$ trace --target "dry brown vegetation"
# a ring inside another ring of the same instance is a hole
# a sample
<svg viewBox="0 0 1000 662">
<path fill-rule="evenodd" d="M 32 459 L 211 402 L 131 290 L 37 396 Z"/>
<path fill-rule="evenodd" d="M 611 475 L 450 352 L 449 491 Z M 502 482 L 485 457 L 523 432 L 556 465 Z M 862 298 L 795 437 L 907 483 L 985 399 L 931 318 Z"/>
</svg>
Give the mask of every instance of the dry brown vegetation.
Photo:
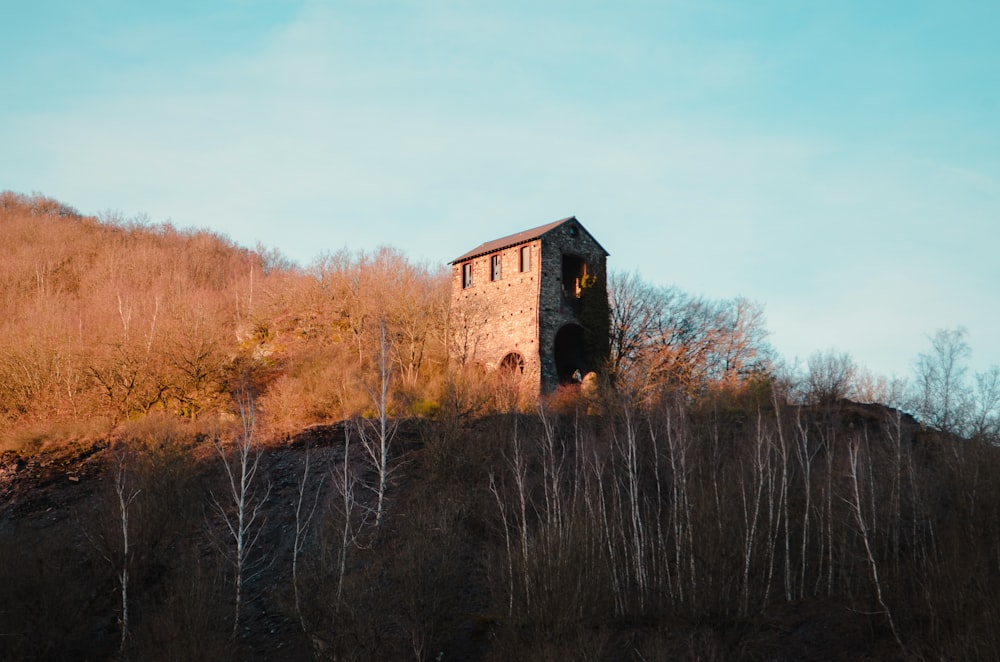
<svg viewBox="0 0 1000 662">
<path fill-rule="evenodd" d="M 741 300 L 712 303 L 626 277 L 613 286 L 610 378 L 586 389 L 564 388 L 530 411 L 515 411 L 495 380 L 473 366 L 447 367 L 447 280 L 440 271 L 413 264 L 395 250 L 330 254 L 304 270 L 207 232 L 88 218 L 48 198 L 0 194 L 0 559 L 0 659 L 276 660 L 281 659 L 552 660 L 995 659 L 1000 656 L 1000 496 L 997 440 L 1000 381 L 993 370 L 962 386 L 962 332 L 941 332 L 922 362 L 914 409 L 941 429 L 929 429 L 898 409 L 844 400 L 901 391 L 864 377 L 844 355 L 817 354 L 800 384 L 774 377 L 759 307 Z"/>
<path fill-rule="evenodd" d="M 370 254 L 342 252 L 325 257 L 308 269 L 292 268 L 279 259 L 237 247 L 228 240 L 207 231 L 179 231 L 170 226 L 85 217 L 53 200 L 7 193 L 0 194 L 0 417 L 4 448 L 30 447 L 51 438 L 101 435 L 123 422 L 156 411 L 194 419 L 228 410 L 233 390 L 249 386 L 261 399 L 267 427 L 289 429 L 350 416 L 369 407 L 365 385 L 380 320 L 388 325 L 398 383 L 394 393 L 397 414 L 428 407 L 445 385 L 446 281 L 441 271 L 413 264 L 391 248 Z"/>
</svg>

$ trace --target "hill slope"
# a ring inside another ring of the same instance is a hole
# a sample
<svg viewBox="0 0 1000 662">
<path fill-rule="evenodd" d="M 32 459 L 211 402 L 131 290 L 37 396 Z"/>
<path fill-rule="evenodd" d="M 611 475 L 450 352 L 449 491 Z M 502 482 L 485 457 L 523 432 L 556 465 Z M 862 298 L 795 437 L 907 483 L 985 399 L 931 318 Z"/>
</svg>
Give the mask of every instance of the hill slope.
<svg viewBox="0 0 1000 662">
<path fill-rule="evenodd" d="M 114 478 L 123 460 L 130 495 L 130 631 L 125 650 L 138 659 L 436 659 L 839 659 L 992 658 L 1000 651 L 995 596 L 1000 588 L 1000 490 L 990 476 L 1000 469 L 997 449 L 924 431 L 909 418 L 877 406 L 780 407 L 751 402 L 701 408 L 674 402 L 643 413 L 607 402 L 602 416 L 502 415 L 470 420 L 402 421 L 391 446 L 389 508 L 385 524 L 376 528 L 371 512 L 375 474 L 360 442 L 359 422 L 312 428 L 283 444 L 262 448 L 262 466 L 253 486 L 261 504 L 257 543 L 249 557 L 241 626 L 232 639 L 233 587 L 232 543 L 216 501 L 231 514 L 221 460 L 209 440 L 170 418 L 133 425 L 120 439 L 29 457 L 6 454 L 1 471 L 0 547 L 6 560 L 0 582 L 3 604 L 18 606 L 0 613 L 0 658 L 106 659 L 115 653 L 120 630 L 121 525 Z M 291 564 L 297 540 L 300 545 L 295 575 Z"/>
<path fill-rule="evenodd" d="M 208 231 L 180 231 L 170 226 L 80 216 L 70 207 L 44 197 L 0 193 L 0 420 L 6 433 L 0 447 L 17 448 L 63 438 L 101 434 L 124 421 L 157 411 L 190 418 L 229 412 L 233 392 L 249 389 L 263 406 L 261 422 L 290 428 L 341 417 L 363 409 L 367 398 L 361 378 L 372 353 L 375 322 L 382 317 L 393 322 L 393 361 L 404 383 L 400 407 L 426 398 L 431 381 L 441 381 L 446 303 L 442 273 L 409 263 L 400 253 L 385 248 L 373 254 L 332 253 L 306 271 L 273 256 L 250 251 Z"/>
</svg>

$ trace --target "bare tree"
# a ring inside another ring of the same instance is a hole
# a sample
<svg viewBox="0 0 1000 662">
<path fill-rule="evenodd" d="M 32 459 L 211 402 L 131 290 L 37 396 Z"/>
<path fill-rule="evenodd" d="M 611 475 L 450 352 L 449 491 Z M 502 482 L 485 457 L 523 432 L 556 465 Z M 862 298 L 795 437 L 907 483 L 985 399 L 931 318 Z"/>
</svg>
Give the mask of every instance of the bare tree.
<svg viewBox="0 0 1000 662">
<path fill-rule="evenodd" d="M 87 527 L 83 528 L 84 535 L 114 571 L 120 592 L 120 635 L 119 652 L 123 654 L 129 635 L 130 622 L 129 595 L 131 548 L 130 508 L 142 490 L 134 486 L 130 465 L 134 456 L 124 447 L 119 447 L 114 454 L 114 471 L 111 488 L 113 492 L 112 500 L 115 513 L 115 531 L 93 535 Z"/>
<path fill-rule="evenodd" d="M 908 385 L 906 379 L 894 376 L 890 378 L 874 373 L 860 365 L 856 371 L 852 391 L 850 397 L 858 402 L 871 403 L 877 403 L 898 409 L 907 409 L 907 393 Z"/>
<path fill-rule="evenodd" d="M 657 293 L 654 288 L 643 282 L 637 274 L 633 273 L 626 274 L 611 272 L 608 285 L 611 313 L 611 350 L 609 360 L 609 371 L 616 382 L 621 383 L 626 376 L 630 375 L 641 360 L 646 343 L 652 332 L 657 309 Z"/>
<path fill-rule="evenodd" d="M 683 601 L 684 589 L 685 556 L 689 578 L 688 602 L 692 602 L 697 598 L 698 578 L 693 537 L 695 524 L 693 512 L 689 479 L 690 468 L 688 459 L 691 441 L 682 409 L 673 403 L 666 407 L 666 448 L 670 471 L 670 517 L 673 523 L 673 532 L 678 598 Z"/>
<path fill-rule="evenodd" d="M 857 438 L 848 445 L 848 475 L 851 490 L 849 504 L 863 542 L 869 567 L 876 593 L 876 598 L 885 615 L 895 640 L 905 654 L 906 650 L 900 637 L 890 610 L 884 598 L 878 565 L 873 547 L 873 526 L 869 526 L 868 520 L 862 500 L 861 489 L 864 468 L 861 463 L 861 441 Z M 869 470 L 869 489 L 872 481 L 871 475 Z"/>
<path fill-rule="evenodd" d="M 709 356 L 709 377 L 726 385 L 736 385 L 755 374 L 766 372 L 772 364 L 772 350 L 768 344 L 763 305 L 745 298 L 739 297 L 714 304 L 713 325 L 707 335 L 713 341 Z"/>
<path fill-rule="evenodd" d="M 122 553 L 119 574 L 119 580 L 121 591 L 121 630 L 120 651 L 124 651 L 125 646 L 129 632 L 129 602 L 128 598 L 129 584 L 129 560 L 130 550 L 129 527 L 129 508 L 139 494 L 139 489 L 130 488 L 127 481 L 125 452 L 119 454 L 116 461 L 115 480 L 114 485 L 118 503 L 122 540 Z"/>
<path fill-rule="evenodd" d="M 967 418 L 970 396 L 966 382 L 967 364 L 971 349 L 966 340 L 967 332 L 962 326 L 954 329 L 940 329 L 932 336 L 930 352 L 919 354 L 916 366 L 915 403 L 918 414 L 925 423 L 946 432 L 961 434 Z"/>
<path fill-rule="evenodd" d="M 751 570 L 761 516 L 761 503 L 770 465 L 769 447 L 770 441 L 764 430 L 762 416 L 759 411 L 752 443 L 749 447 L 750 465 L 747 470 L 740 473 L 740 495 L 742 499 L 743 531 L 742 598 L 741 613 L 746 616 L 749 612 L 749 603 L 751 591 L 750 584 Z M 747 472 L 756 480 L 752 486 L 748 486 L 745 477 Z"/>
<path fill-rule="evenodd" d="M 969 432 L 972 437 L 984 439 L 995 443 L 1000 442 L 1000 366 L 994 366 L 985 372 L 976 374 L 970 425 Z"/>
<path fill-rule="evenodd" d="M 357 502 L 355 494 L 356 477 L 351 469 L 350 447 L 351 428 L 348 424 L 344 426 L 344 434 L 343 459 L 339 471 L 331 470 L 334 488 L 339 497 L 339 508 L 344 521 L 339 538 L 336 603 L 339 607 L 341 601 L 346 567 L 347 554 L 351 545 L 355 543 L 355 530 L 353 524 L 353 515 Z"/>
<path fill-rule="evenodd" d="M 612 274 L 608 283 L 611 312 L 611 344 L 609 364 L 612 376 L 619 388 L 647 398 L 661 389 L 678 389 L 694 396 L 712 384 L 737 385 L 753 375 L 770 369 L 772 351 L 766 340 L 763 311 L 759 305 L 746 299 L 715 301 L 690 296 L 675 288 L 650 286 L 635 275 Z"/>
<path fill-rule="evenodd" d="M 376 527 L 380 526 L 384 518 L 385 498 L 391 469 L 389 465 L 391 446 L 397 427 L 397 422 L 389 419 L 390 396 L 389 391 L 394 372 L 391 360 L 391 352 L 386 321 L 383 319 L 379 321 L 379 342 L 376 359 L 376 380 L 374 386 L 367 386 L 375 414 L 374 419 L 359 419 L 356 423 L 356 427 L 367 455 L 377 475 L 375 518 Z"/>
<path fill-rule="evenodd" d="M 809 357 L 807 362 L 808 372 L 806 379 L 806 400 L 815 403 L 832 403 L 844 398 L 851 398 L 854 394 L 854 382 L 858 372 L 855 362 L 848 353 L 838 353 L 831 349 L 824 352 L 816 352 Z"/>
<path fill-rule="evenodd" d="M 293 588 L 296 613 L 303 631 L 307 630 L 301 607 L 298 570 L 300 556 L 306 541 L 306 535 L 318 504 L 323 478 L 315 489 L 314 498 L 311 506 L 305 511 L 305 497 L 310 474 L 310 454 L 307 446 L 304 454 L 302 474 L 298 484 L 297 497 L 295 504 L 295 534 L 293 544 L 292 573 Z"/>
<path fill-rule="evenodd" d="M 803 484 L 802 491 L 804 498 L 801 521 L 801 535 L 799 590 L 798 598 L 805 597 L 808 560 L 807 554 L 812 513 L 811 501 L 813 489 L 812 480 L 814 461 L 820 449 L 819 444 L 811 449 L 809 439 L 808 426 L 803 424 L 800 408 L 796 413 L 796 432 L 794 450 L 799 466 Z M 822 540 L 822 530 L 819 536 Z"/>
<path fill-rule="evenodd" d="M 515 417 L 511 441 L 511 454 L 504 452 L 505 466 L 512 478 L 515 503 L 510 505 L 506 502 L 506 492 L 496 478 L 495 472 L 490 472 L 490 490 L 496 500 L 504 530 L 506 552 L 508 583 L 508 614 L 513 616 L 515 605 L 515 573 L 519 571 L 523 582 L 517 589 L 523 591 L 520 607 L 523 611 L 530 608 L 532 600 L 529 557 L 529 524 L 528 520 L 529 502 L 527 481 L 528 467 L 518 432 L 518 423 Z M 515 553 L 515 544 L 519 547 L 519 554 Z"/>
<path fill-rule="evenodd" d="M 211 440 L 220 459 L 228 484 L 224 498 L 225 504 L 212 492 L 211 501 L 224 522 L 232 540 L 232 551 L 227 554 L 234 569 L 235 602 L 232 634 L 236 637 L 240 621 L 244 584 L 252 576 L 256 564 L 251 562 L 251 554 L 257 542 L 264 523 L 259 520 L 261 509 L 270 493 L 270 483 L 261 493 L 257 484 L 257 473 L 260 465 L 261 451 L 255 440 L 255 404 L 252 395 L 244 389 L 235 396 L 241 426 L 229 449 L 218 434 Z"/>
</svg>

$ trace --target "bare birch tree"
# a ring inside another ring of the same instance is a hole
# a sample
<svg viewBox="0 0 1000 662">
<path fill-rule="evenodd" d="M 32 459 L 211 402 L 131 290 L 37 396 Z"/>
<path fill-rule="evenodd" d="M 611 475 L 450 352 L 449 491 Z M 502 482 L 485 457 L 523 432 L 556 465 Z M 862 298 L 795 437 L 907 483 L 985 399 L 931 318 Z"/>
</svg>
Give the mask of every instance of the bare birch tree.
<svg viewBox="0 0 1000 662">
<path fill-rule="evenodd" d="M 305 497 L 310 474 L 310 454 L 307 446 L 304 454 L 302 475 L 298 483 L 297 497 L 295 503 L 295 534 L 293 543 L 292 576 L 295 607 L 300 624 L 304 633 L 307 629 L 301 606 L 298 570 L 300 556 L 305 544 L 307 532 L 317 507 L 321 490 L 323 479 L 320 479 L 320 483 L 315 489 L 314 498 L 311 506 L 306 513 Z"/>
<path fill-rule="evenodd" d="M 511 442 L 511 453 L 503 452 L 505 463 L 512 479 L 515 503 L 511 505 L 507 504 L 505 492 L 497 480 L 494 472 L 490 472 L 490 490 L 496 500 L 504 529 L 508 578 L 508 612 L 513 615 L 515 601 L 515 573 L 519 571 L 522 582 L 518 589 L 523 591 L 520 607 L 524 610 L 530 608 L 532 600 L 530 572 L 528 505 L 529 501 L 527 480 L 528 465 L 519 437 L 517 420 L 515 417 Z M 511 539 L 515 537 L 519 553 L 515 564 L 515 542 Z"/>
<path fill-rule="evenodd" d="M 392 364 L 391 349 L 386 321 L 382 318 L 379 322 L 379 342 L 376 352 L 376 380 L 374 385 L 367 386 L 370 399 L 375 410 L 375 417 L 371 419 L 360 419 L 356 421 L 356 427 L 368 458 L 377 475 L 375 518 L 376 527 L 380 526 L 384 518 L 385 498 L 391 469 L 389 464 L 391 445 L 397 429 L 397 423 L 389 419 L 390 396 L 389 391 L 394 372 Z"/>
<path fill-rule="evenodd" d="M 890 610 L 884 598 L 880 576 L 872 541 L 874 527 L 869 526 L 861 495 L 862 478 L 861 473 L 864 469 L 861 465 L 860 439 L 855 439 L 848 446 L 848 475 L 851 491 L 849 504 L 864 545 L 867 560 L 876 593 L 876 598 L 885 615 L 895 640 L 905 654 L 905 648 L 900 637 Z"/>
<path fill-rule="evenodd" d="M 350 450 L 351 446 L 351 428 L 348 424 L 344 426 L 344 434 L 343 459 L 339 470 L 331 469 L 332 480 L 339 502 L 337 506 L 343 518 L 343 524 L 339 531 L 336 604 L 339 608 L 342 596 L 348 550 L 355 541 L 355 529 L 353 523 L 354 514 L 357 504 L 355 489 L 357 480 L 351 468 Z"/>
<path fill-rule="evenodd" d="M 119 510 L 119 517 L 122 539 L 122 546 L 121 563 L 119 571 L 119 581 L 121 592 L 121 628 L 120 651 L 124 651 L 129 632 L 129 567 L 130 549 L 129 526 L 129 508 L 139 494 L 141 490 L 129 487 L 127 479 L 126 455 L 122 452 L 117 459 L 114 484 Z"/>
<path fill-rule="evenodd" d="M 120 599 L 120 630 L 119 653 L 123 654 L 128 640 L 130 624 L 129 594 L 131 547 L 130 508 L 142 490 L 134 486 L 131 475 L 130 462 L 131 455 L 124 447 L 115 451 L 113 480 L 111 486 L 115 523 L 113 532 L 101 533 L 95 536 L 87 528 L 83 528 L 83 534 L 113 570 L 118 584 Z"/>
<path fill-rule="evenodd" d="M 970 395 L 966 381 L 967 365 L 971 350 L 966 339 L 967 332 L 962 326 L 955 329 L 940 329 L 931 338 L 931 351 L 919 355 L 917 362 L 916 391 L 915 396 L 917 413 L 924 422 L 946 432 L 960 434 L 968 414 Z"/>
<path fill-rule="evenodd" d="M 231 539 L 232 549 L 227 555 L 234 568 L 235 603 L 232 635 L 237 636 L 244 594 L 244 583 L 250 579 L 257 564 L 251 562 L 251 554 L 259 538 L 263 525 L 261 509 L 270 494 L 270 483 L 261 492 L 257 483 L 257 476 L 262 452 L 255 440 L 255 405 L 253 397 L 244 390 L 235 396 L 241 426 L 230 444 L 225 444 L 218 434 L 211 440 L 222 464 L 227 481 L 227 490 L 221 500 L 215 493 L 211 492 L 211 501 L 223 521 Z"/>
</svg>

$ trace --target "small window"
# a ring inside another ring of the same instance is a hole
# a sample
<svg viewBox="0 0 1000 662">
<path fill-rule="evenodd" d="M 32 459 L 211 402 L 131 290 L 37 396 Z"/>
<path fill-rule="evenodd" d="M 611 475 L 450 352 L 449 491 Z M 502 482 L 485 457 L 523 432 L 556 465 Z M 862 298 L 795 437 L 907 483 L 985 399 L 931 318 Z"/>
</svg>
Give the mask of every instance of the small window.
<svg viewBox="0 0 1000 662">
<path fill-rule="evenodd" d="M 579 256 L 568 254 L 562 255 L 562 281 L 565 294 L 568 299 L 579 299 L 582 293 L 582 288 L 588 274 L 585 260 Z"/>
<path fill-rule="evenodd" d="M 500 253 L 495 255 L 491 256 L 491 281 L 499 281 L 501 278 L 501 257 Z"/>
<path fill-rule="evenodd" d="M 524 273 L 531 270 L 531 247 L 530 245 L 521 247 L 520 252 L 520 272 Z"/>
<path fill-rule="evenodd" d="M 473 285 L 472 274 L 473 276 L 472 267 L 472 262 L 462 264 L 462 278 L 463 288 L 469 288 Z"/>
</svg>

